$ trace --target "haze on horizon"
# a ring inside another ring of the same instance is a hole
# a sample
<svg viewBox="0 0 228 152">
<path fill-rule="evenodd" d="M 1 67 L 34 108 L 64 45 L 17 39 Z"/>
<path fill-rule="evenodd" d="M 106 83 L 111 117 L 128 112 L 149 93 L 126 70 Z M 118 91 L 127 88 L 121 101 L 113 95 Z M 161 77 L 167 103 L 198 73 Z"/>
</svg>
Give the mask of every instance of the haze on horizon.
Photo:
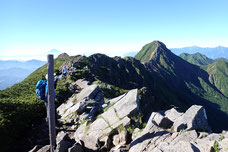
<svg viewBox="0 0 228 152">
<path fill-rule="evenodd" d="M 228 14 L 227 5 L 228 7 L 228 1 L 224 0 L 212 1 L 214 0 L 203 0 L 199 1 L 195 0 L 189 1 L 178 0 L 168 1 L 155 1 L 151 0 L 133 1 L 128 0 L 124 1 L 119 0 L 113 1 L 98 0 L 76 1 L 72 0 L 66 1 L 56 1 L 52 0 L 48 1 L 43 0 L 35 1 L 28 1 L 24 0 L 16 1 L 10 1 L 4 0 L 0 2 L 0 16 L 1 20 L 0 29 L 0 59 L 6 59 L 6 57 L 24 58 L 37 57 L 53 49 L 73 55 L 79 54 L 86 55 L 94 53 L 104 53 L 110 56 L 122 56 L 129 52 L 135 52 L 140 50 L 142 46 L 154 40 L 158 40 L 164 42 L 168 48 L 177 48 L 191 46 L 211 47 L 222 46 L 228 47 L 228 22 L 227 18 Z"/>
</svg>

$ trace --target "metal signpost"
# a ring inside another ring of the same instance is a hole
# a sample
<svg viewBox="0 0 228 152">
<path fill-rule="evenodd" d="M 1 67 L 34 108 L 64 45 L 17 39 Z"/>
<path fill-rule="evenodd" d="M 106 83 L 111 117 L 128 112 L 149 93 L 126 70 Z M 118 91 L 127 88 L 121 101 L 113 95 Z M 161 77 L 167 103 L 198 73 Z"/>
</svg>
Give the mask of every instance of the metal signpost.
<svg viewBox="0 0 228 152">
<path fill-rule="evenodd" d="M 48 116 L 49 124 L 49 129 L 50 145 L 50 151 L 53 152 L 54 152 L 54 148 L 56 144 L 56 138 L 55 121 L 55 111 L 54 94 L 54 66 L 53 55 L 48 54 L 48 64 L 47 68 L 48 72 L 48 111 L 47 111 L 49 118 Z"/>
</svg>

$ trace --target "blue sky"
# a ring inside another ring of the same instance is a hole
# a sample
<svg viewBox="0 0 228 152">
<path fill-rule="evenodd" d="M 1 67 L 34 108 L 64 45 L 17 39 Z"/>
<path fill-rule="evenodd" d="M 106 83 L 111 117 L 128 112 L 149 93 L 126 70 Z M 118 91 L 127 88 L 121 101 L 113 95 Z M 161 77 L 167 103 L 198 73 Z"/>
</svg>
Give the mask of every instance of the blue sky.
<svg viewBox="0 0 228 152">
<path fill-rule="evenodd" d="M 205 47 L 228 46 L 228 0 L 222 0 L 152 0 L 82 0 L 26 0 L 0 0 L 0 55 L 2 59 L 11 56 L 33 56 L 42 54 L 52 49 L 56 49 L 62 52 L 66 52 L 71 55 L 81 54 L 104 53 L 111 56 L 118 55 L 122 55 L 127 52 L 138 51 L 146 44 L 154 40 L 159 40 L 165 43 L 168 48 L 191 46 L 195 45 Z"/>
</svg>

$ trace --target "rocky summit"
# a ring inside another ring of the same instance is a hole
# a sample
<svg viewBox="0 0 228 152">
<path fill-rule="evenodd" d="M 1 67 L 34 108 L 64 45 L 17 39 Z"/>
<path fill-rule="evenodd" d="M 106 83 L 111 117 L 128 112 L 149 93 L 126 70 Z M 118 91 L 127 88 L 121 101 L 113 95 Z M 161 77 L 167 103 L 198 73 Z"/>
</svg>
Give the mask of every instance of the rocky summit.
<svg viewBox="0 0 228 152">
<path fill-rule="evenodd" d="M 142 125 L 140 104 L 142 104 L 139 98 L 139 89 L 133 89 L 121 95 L 107 101 L 105 101 L 100 86 L 93 84 L 89 85 L 88 81 L 81 79 L 75 82 L 79 89 L 78 93 L 75 93 L 64 103 L 57 108 L 58 120 L 59 123 L 57 131 L 56 145 L 56 152 L 78 152 L 107 151 L 118 152 L 122 151 L 137 152 L 206 152 L 216 151 L 218 149 L 222 152 L 228 151 L 228 132 L 223 132 L 219 134 L 213 133 L 207 121 L 208 117 L 205 108 L 199 105 L 193 105 L 185 112 L 179 112 L 174 108 L 167 110 L 152 112 L 145 126 Z M 49 145 L 43 146 L 36 145 L 30 152 L 45 152 L 49 151 Z"/>
</svg>

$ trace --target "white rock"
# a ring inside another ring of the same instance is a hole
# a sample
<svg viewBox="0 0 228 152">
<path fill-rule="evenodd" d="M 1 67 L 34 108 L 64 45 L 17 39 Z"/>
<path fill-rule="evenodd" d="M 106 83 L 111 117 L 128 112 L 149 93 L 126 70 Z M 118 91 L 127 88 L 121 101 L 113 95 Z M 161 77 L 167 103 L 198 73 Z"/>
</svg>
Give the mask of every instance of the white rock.
<svg viewBox="0 0 228 152">
<path fill-rule="evenodd" d="M 179 112 L 174 108 L 171 109 L 166 111 L 165 113 L 165 117 L 166 117 L 172 121 L 174 122 L 175 120 L 183 115 L 184 114 Z"/>
</svg>

